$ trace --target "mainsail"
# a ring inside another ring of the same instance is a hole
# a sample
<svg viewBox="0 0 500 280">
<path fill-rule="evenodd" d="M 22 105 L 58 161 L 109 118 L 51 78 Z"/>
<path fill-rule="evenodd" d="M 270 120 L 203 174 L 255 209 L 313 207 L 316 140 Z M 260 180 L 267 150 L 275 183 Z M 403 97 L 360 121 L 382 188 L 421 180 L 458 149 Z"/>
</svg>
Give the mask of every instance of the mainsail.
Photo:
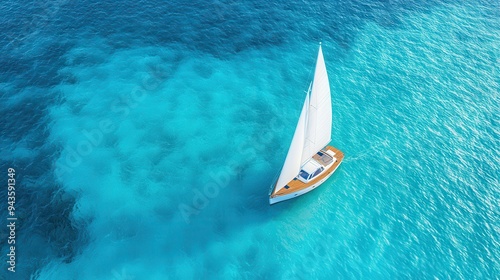
<svg viewBox="0 0 500 280">
<path fill-rule="evenodd" d="M 320 44 L 312 86 L 309 90 L 307 94 L 292 141 L 274 191 L 276 193 L 297 176 L 300 170 L 302 165 L 316 153 L 327 145 L 331 139 L 332 113 L 330 90 L 326 67 L 323 56 L 322 50 Z"/>
<path fill-rule="evenodd" d="M 331 140 L 332 116 L 331 96 L 329 82 L 322 50 L 320 45 L 312 87 L 310 94 L 310 103 L 308 113 L 308 121 L 306 127 L 306 137 L 302 154 L 302 164 L 327 145 Z"/>
</svg>

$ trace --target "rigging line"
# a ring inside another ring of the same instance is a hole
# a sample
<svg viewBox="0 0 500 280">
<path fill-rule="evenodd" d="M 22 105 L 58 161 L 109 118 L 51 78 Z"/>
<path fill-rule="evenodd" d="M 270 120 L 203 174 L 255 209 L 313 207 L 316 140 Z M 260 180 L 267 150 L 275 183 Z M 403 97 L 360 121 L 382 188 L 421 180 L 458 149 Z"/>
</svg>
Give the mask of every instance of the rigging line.
<svg viewBox="0 0 500 280">
<path fill-rule="evenodd" d="M 372 145 L 368 148 L 363 150 L 356 154 L 352 157 L 346 158 L 342 161 L 346 162 L 350 162 L 353 161 L 353 162 L 364 158 L 369 155 L 371 151 L 383 146 L 387 147 L 387 146 L 389 142 L 390 141 L 387 139 L 381 140 Z"/>
<path fill-rule="evenodd" d="M 312 89 L 312 79 L 314 75 L 313 73 L 314 73 L 316 67 L 317 61 L 317 54 L 314 58 L 315 63 L 312 64 L 314 66 L 310 67 L 309 65 L 309 72 L 308 76 L 307 81 L 311 81 L 310 84 L 307 89 L 306 92 L 309 92 L 309 89 L 313 90 Z M 312 65 L 311 64 L 307 64 L 310 65 Z"/>
</svg>

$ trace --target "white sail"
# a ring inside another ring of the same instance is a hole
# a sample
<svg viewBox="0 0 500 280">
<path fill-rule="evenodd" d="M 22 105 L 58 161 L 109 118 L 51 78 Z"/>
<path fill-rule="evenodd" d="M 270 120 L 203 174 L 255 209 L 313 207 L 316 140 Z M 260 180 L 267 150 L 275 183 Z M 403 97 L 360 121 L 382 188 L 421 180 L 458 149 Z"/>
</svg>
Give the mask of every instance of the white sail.
<svg viewBox="0 0 500 280">
<path fill-rule="evenodd" d="M 276 185 L 274 189 L 274 194 L 284 187 L 298 175 L 303 164 L 315 154 L 329 143 L 331 139 L 332 113 L 330 90 L 326 67 L 323 56 L 322 50 L 320 45 L 313 81 L 307 93 L 295 132 L 283 166 Z"/>
<path fill-rule="evenodd" d="M 307 111 L 309 107 L 309 96 L 306 97 L 292 140 L 283 166 L 275 188 L 274 193 L 278 192 L 281 189 L 294 178 L 298 175 L 302 164 L 302 160 L 301 156 L 305 138 L 307 117 Z"/>
<path fill-rule="evenodd" d="M 320 44 L 312 86 L 310 90 L 310 100 L 307 114 L 306 135 L 303 149 L 301 157 L 301 164 L 305 163 L 308 160 L 315 154 L 329 143 L 331 139 L 332 115 L 331 97 L 328 77 L 322 51 L 321 45 Z"/>
</svg>

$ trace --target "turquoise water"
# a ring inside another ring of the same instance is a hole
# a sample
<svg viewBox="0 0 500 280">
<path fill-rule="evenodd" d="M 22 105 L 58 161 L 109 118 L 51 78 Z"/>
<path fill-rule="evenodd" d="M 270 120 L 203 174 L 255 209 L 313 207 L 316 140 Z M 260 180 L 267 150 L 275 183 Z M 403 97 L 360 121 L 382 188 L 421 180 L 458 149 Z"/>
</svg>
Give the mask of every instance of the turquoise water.
<svg viewBox="0 0 500 280">
<path fill-rule="evenodd" d="M 3 2 L 0 90 L 2 94 L 2 168 L 16 167 L 19 188 L 17 195 L 20 228 L 17 233 L 18 262 L 16 274 L 1 270 L 5 279 L 358 279 L 496 279 L 500 274 L 499 179 L 500 105 L 500 5 L 483 1 L 423 1 L 358 1 L 334 2 L 193 2 L 187 3 L 140 2 L 100 3 L 57 1 L 42 4 Z M 344 163 L 322 187 L 300 198 L 269 207 L 268 188 L 283 162 L 309 82 L 320 39 L 329 73 L 334 107 L 332 144 L 346 153 Z M 8 252 L 5 241 L 1 252 Z"/>
</svg>

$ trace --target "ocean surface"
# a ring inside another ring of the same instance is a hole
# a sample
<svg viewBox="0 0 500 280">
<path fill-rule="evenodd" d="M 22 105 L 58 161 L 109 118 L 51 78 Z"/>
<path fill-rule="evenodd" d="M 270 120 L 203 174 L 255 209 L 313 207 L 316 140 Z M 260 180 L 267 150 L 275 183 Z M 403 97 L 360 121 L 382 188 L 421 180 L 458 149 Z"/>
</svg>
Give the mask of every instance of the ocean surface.
<svg viewBox="0 0 500 280">
<path fill-rule="evenodd" d="M 498 1 L 426 0 L 244 1 L 227 0 L 205 1 L 89 1 L 85 0 L 11 1 L 0 2 L 0 129 L 1 165 L 0 215 L 7 224 L 7 168 L 16 169 L 16 273 L 7 270 L 8 228 L 1 229 L 1 279 L 470 279 L 500 279 L 500 5 Z M 269 207 L 268 189 L 284 160 L 312 74 L 320 40 L 329 72 L 333 106 L 333 135 L 331 144 L 346 153 L 344 163 L 322 187 L 304 196 Z"/>
</svg>

